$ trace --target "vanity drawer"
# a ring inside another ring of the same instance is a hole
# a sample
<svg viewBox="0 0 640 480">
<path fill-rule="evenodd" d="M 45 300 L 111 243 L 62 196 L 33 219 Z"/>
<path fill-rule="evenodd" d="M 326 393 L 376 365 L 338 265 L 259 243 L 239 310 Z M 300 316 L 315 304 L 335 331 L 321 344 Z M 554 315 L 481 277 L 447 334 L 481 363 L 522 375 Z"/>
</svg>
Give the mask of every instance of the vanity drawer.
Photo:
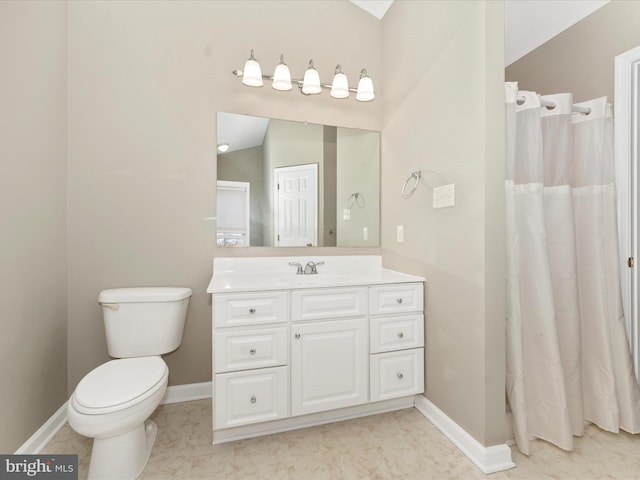
<svg viewBox="0 0 640 480">
<path fill-rule="evenodd" d="M 225 331 L 215 334 L 214 347 L 214 358 L 215 372 L 218 373 L 250 369 L 271 367 L 288 364 L 288 339 L 286 327 L 253 330 L 233 331 Z"/>
<path fill-rule="evenodd" d="M 423 283 L 416 283 L 414 284 L 402 284 L 378 286 L 372 286 L 369 290 L 369 311 L 371 315 L 382 314 L 388 314 L 419 311 L 423 310 Z"/>
<path fill-rule="evenodd" d="M 371 389 L 370 393 L 371 401 L 380 401 L 424 392 L 424 348 L 416 349 L 377 354 L 370 357 L 371 375 Z"/>
<path fill-rule="evenodd" d="M 221 429 L 261 422 L 287 417 L 289 408 L 288 383 L 288 367 L 277 367 L 252 371 L 228 373 L 215 375 L 214 398 L 214 429 Z"/>
<path fill-rule="evenodd" d="M 291 294 L 292 321 L 306 320 L 333 319 L 338 318 L 362 316 L 367 314 L 367 289 L 363 287 L 355 287 L 351 288 L 318 289 L 300 290 L 295 290 Z"/>
<path fill-rule="evenodd" d="M 370 352 L 375 353 L 392 351 L 420 347 L 424 346 L 424 318 L 422 313 L 409 315 L 397 316 L 372 317 L 370 327 Z"/>
<path fill-rule="evenodd" d="M 223 327 L 264 324 L 284 322 L 288 321 L 287 292 L 280 291 L 276 292 L 268 292 L 241 294 L 214 295 L 214 323 L 215 327 Z"/>
</svg>

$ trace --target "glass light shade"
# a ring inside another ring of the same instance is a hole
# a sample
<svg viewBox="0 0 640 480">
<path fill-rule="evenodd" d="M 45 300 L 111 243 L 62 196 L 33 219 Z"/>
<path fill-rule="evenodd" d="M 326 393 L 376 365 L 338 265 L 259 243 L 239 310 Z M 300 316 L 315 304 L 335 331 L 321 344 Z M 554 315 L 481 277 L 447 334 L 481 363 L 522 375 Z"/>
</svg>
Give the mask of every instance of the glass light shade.
<svg viewBox="0 0 640 480">
<path fill-rule="evenodd" d="M 302 92 L 305 94 L 317 94 L 321 92 L 320 80 L 319 75 L 316 69 L 314 68 L 312 59 L 310 60 L 308 69 L 305 72 L 303 80 Z"/>
<path fill-rule="evenodd" d="M 348 80 L 345 74 L 341 72 L 340 66 L 338 66 L 333 80 L 330 95 L 335 98 L 345 98 L 349 97 L 349 91 Z"/>
<path fill-rule="evenodd" d="M 373 100 L 375 97 L 373 83 L 370 77 L 366 74 L 366 70 L 361 71 L 361 78 L 360 78 L 357 90 L 356 99 L 364 102 Z"/>
<path fill-rule="evenodd" d="M 291 76 L 288 66 L 284 63 L 284 59 L 282 55 L 281 56 L 280 63 L 276 65 L 276 67 L 273 76 L 272 87 L 277 90 L 283 91 L 287 91 L 292 89 Z"/>
<path fill-rule="evenodd" d="M 245 62 L 243 73 L 243 77 L 242 82 L 244 85 L 257 87 L 263 85 L 263 82 L 260 64 L 255 60 L 253 50 L 251 50 L 251 55 L 249 59 Z"/>
</svg>

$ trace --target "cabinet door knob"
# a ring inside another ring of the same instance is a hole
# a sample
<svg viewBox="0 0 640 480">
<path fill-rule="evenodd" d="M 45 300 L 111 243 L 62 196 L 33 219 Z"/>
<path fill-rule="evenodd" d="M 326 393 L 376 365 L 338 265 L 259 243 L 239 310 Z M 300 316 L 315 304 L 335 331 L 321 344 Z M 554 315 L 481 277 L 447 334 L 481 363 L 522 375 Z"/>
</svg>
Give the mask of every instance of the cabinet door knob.
<svg viewBox="0 0 640 480">
<path fill-rule="evenodd" d="M 301 336 L 300 333 L 297 333 L 293 336 L 297 339 L 300 339 Z"/>
<path fill-rule="evenodd" d="M 398 335 L 398 338 L 402 339 L 404 336 L 403 332 L 398 332 L 397 337 Z"/>
<path fill-rule="evenodd" d="M 399 380 L 403 379 L 403 375 L 402 373 L 398 373 L 397 375 L 398 379 L 401 379 Z"/>
<path fill-rule="evenodd" d="M 257 402 L 257 399 L 255 395 L 250 397 L 250 401 L 253 405 L 254 404 Z"/>
<path fill-rule="evenodd" d="M 399 296 L 396 300 L 396 301 L 398 304 L 402 304 L 403 303 L 403 299 L 400 297 Z"/>
<path fill-rule="evenodd" d="M 251 348 L 249 352 L 250 354 L 251 355 L 255 355 L 256 353 L 256 349 L 252 348 L 252 350 Z"/>
<path fill-rule="evenodd" d="M 255 314 L 256 310 L 255 308 L 250 308 L 249 311 L 250 314 Z"/>
</svg>

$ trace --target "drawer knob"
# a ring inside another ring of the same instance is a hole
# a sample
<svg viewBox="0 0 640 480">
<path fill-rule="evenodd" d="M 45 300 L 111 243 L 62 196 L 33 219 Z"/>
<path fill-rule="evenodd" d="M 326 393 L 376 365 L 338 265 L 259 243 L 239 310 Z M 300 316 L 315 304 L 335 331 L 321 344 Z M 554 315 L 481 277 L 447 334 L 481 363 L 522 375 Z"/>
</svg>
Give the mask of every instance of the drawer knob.
<svg viewBox="0 0 640 480">
<path fill-rule="evenodd" d="M 252 348 L 252 350 L 251 348 L 249 352 L 250 354 L 251 355 L 255 355 L 256 353 L 256 349 Z"/>
<path fill-rule="evenodd" d="M 250 308 L 249 311 L 250 314 L 255 314 L 256 310 L 255 308 Z"/>
<path fill-rule="evenodd" d="M 399 296 L 396 300 L 396 301 L 398 304 L 402 304 L 403 303 L 403 299 L 400 297 Z"/>
<path fill-rule="evenodd" d="M 398 373 L 397 375 L 398 379 L 401 379 L 399 380 L 403 379 L 403 375 L 402 373 Z"/>
<path fill-rule="evenodd" d="M 293 336 L 297 339 L 300 339 L 301 336 L 300 333 L 297 333 Z"/>
<path fill-rule="evenodd" d="M 250 397 L 250 401 L 253 405 L 254 404 L 257 402 L 257 399 L 255 395 Z"/>
<path fill-rule="evenodd" d="M 402 339 L 404 336 L 403 332 L 398 332 L 397 337 L 398 335 L 398 338 Z"/>
</svg>

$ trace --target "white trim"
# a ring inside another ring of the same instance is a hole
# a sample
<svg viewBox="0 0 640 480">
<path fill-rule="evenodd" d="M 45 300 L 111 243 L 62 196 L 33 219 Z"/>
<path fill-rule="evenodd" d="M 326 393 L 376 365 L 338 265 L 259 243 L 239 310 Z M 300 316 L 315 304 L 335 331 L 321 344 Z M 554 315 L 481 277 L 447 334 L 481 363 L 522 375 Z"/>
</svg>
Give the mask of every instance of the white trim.
<svg viewBox="0 0 640 480">
<path fill-rule="evenodd" d="M 415 407 L 430 421 L 466 456 L 485 474 L 490 474 L 516 467 L 511 458 L 511 450 L 508 445 L 504 444 L 489 447 L 485 447 L 476 440 L 425 397 L 422 395 L 416 395 L 415 400 Z"/>
<path fill-rule="evenodd" d="M 637 214 L 638 155 L 639 140 L 638 135 L 638 119 L 640 107 L 638 92 L 640 61 L 640 46 L 615 57 L 614 139 L 615 151 L 615 170 L 618 205 L 618 221 L 622 296 L 626 319 L 626 326 L 637 379 L 640 379 L 640 329 L 638 323 L 638 266 L 630 269 L 627 265 L 627 257 L 634 257 L 636 264 L 640 261 L 637 244 L 638 236 Z"/>
<path fill-rule="evenodd" d="M 168 404 L 184 402 L 205 399 L 212 398 L 212 381 L 207 382 L 170 386 L 168 388 L 160 404 Z"/>
<path fill-rule="evenodd" d="M 38 430 L 14 453 L 23 455 L 30 454 L 39 454 L 60 429 L 63 427 L 67 420 L 66 410 L 67 408 L 67 402 L 64 403 Z"/>
</svg>

